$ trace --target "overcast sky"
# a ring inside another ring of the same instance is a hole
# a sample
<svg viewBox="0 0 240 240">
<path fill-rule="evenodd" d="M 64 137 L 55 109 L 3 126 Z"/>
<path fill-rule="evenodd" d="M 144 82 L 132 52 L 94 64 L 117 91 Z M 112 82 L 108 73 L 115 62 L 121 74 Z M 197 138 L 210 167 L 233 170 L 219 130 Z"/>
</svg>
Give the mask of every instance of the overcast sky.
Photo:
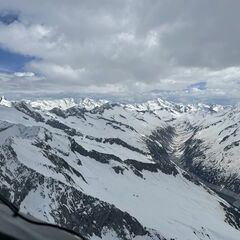
<svg viewBox="0 0 240 240">
<path fill-rule="evenodd" d="M 29 94 L 38 96 L 46 94 L 51 95 L 62 93 L 66 95 L 95 93 L 100 94 L 140 96 L 163 96 L 181 101 L 240 102 L 240 1 L 234 0 L 68 0 L 0 0 L 0 93 L 19 96 Z"/>
</svg>

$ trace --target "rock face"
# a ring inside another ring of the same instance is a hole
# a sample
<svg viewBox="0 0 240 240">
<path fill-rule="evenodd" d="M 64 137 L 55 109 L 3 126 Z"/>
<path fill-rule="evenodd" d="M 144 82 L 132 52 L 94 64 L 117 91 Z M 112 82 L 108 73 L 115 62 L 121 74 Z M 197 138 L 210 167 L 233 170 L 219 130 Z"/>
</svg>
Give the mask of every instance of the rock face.
<svg viewBox="0 0 240 240">
<path fill-rule="evenodd" d="M 24 212 L 42 220 L 61 225 L 82 233 L 90 239 L 121 239 L 125 240 L 136 239 L 160 239 L 197 240 L 240 239 L 239 222 L 240 213 L 237 209 L 239 200 L 239 123 L 240 109 L 201 105 L 193 106 L 176 105 L 159 99 L 140 104 L 113 104 L 106 101 L 95 101 L 87 98 L 76 102 L 72 99 L 45 101 L 10 102 L 4 99 L 4 104 L 0 104 L 0 189 L 3 194 Z"/>
</svg>

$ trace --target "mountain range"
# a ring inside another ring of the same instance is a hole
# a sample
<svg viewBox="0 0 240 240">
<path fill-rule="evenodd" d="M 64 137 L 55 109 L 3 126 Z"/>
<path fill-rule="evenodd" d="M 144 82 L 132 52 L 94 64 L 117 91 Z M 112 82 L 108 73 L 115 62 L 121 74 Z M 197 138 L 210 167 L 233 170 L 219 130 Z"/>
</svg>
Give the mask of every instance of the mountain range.
<svg viewBox="0 0 240 240">
<path fill-rule="evenodd" d="M 41 220 L 67 227 L 83 234 L 90 239 L 155 240 L 240 240 L 240 234 L 240 128 L 240 106 L 229 106 L 198 104 L 181 104 L 169 102 L 159 98 L 142 103 L 121 103 L 86 98 L 82 99 L 32 100 L 10 101 L 2 97 L 0 101 L 0 192 L 24 212 Z"/>
</svg>

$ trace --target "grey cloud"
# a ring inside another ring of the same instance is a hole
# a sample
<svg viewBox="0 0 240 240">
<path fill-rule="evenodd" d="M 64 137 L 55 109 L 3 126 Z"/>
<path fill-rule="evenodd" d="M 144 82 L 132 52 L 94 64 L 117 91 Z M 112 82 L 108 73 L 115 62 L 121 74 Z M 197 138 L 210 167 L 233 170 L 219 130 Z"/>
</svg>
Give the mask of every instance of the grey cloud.
<svg viewBox="0 0 240 240">
<path fill-rule="evenodd" d="M 45 88 L 49 91 L 71 91 L 71 87 L 78 91 L 106 91 L 133 92 L 137 93 L 154 90 L 183 92 L 188 86 L 197 82 L 206 82 L 207 89 L 200 93 L 191 93 L 192 95 L 201 94 L 201 97 L 209 98 L 217 92 L 226 92 L 230 89 L 239 88 L 238 82 L 240 61 L 240 33 L 239 16 L 240 2 L 230 0 L 177 0 L 127 0 L 119 1 L 105 0 L 101 1 L 95 0 L 84 1 L 52 0 L 31 1 L 25 0 L 0 0 L 0 12 L 12 11 L 19 14 L 17 21 L 8 25 L 0 24 L 0 46 L 14 52 L 36 57 L 37 60 L 33 60 L 26 65 L 25 70 L 29 72 L 33 72 L 42 77 L 31 86 L 31 91 Z M 12 92 L 15 88 L 24 91 L 29 79 L 22 78 L 18 83 L 12 78 L 3 86 Z M 238 95 L 240 90 L 236 90 L 233 94 Z"/>
</svg>

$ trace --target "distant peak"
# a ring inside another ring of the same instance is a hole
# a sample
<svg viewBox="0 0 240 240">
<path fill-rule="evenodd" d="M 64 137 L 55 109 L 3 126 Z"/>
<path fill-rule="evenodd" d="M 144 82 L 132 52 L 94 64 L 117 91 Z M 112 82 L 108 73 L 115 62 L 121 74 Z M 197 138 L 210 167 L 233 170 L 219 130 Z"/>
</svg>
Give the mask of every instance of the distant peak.
<svg viewBox="0 0 240 240">
<path fill-rule="evenodd" d="M 5 100 L 5 96 L 3 95 L 4 96 L 0 97 L 0 102 Z"/>
<path fill-rule="evenodd" d="M 12 105 L 11 101 L 6 100 L 5 96 L 1 96 L 3 97 L 0 97 L 0 105 L 2 106 L 11 107 Z"/>
<path fill-rule="evenodd" d="M 43 109 L 46 110 L 50 110 L 54 108 L 59 108 L 64 110 L 69 108 L 72 107 L 76 106 L 76 104 L 73 98 L 63 98 L 63 99 L 45 100 L 38 100 L 31 102 L 30 103 L 32 107 L 37 108 Z"/>
</svg>

